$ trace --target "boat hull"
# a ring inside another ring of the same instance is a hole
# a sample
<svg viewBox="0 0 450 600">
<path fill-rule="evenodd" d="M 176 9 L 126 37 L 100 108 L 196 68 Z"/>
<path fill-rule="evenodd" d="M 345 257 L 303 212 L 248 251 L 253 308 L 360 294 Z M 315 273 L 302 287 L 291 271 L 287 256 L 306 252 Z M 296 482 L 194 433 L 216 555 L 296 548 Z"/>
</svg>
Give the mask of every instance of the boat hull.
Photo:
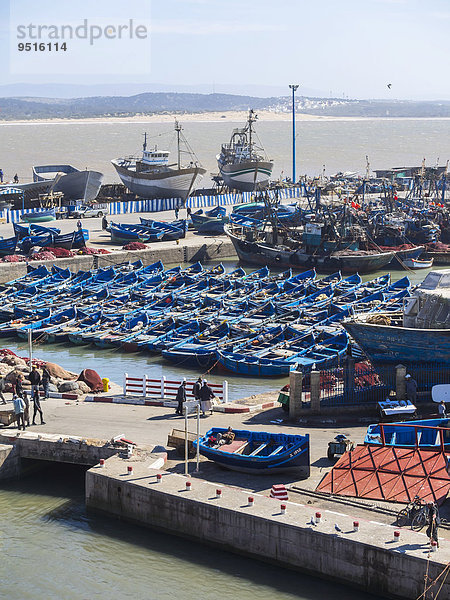
<svg viewBox="0 0 450 600">
<path fill-rule="evenodd" d="M 239 259 L 245 263 L 304 269 L 313 267 L 322 272 L 329 272 L 340 271 L 344 273 L 370 273 L 381 269 L 391 261 L 393 256 L 392 252 L 358 255 L 351 255 L 347 254 L 322 256 L 307 254 L 302 251 L 284 250 L 253 242 L 248 242 L 236 236 L 231 232 L 229 227 L 225 226 L 225 231 L 232 241 Z"/>
<path fill-rule="evenodd" d="M 450 252 L 431 252 L 427 251 L 423 258 L 427 260 L 433 260 L 433 264 L 436 265 L 443 265 L 450 266 Z"/>
<path fill-rule="evenodd" d="M 252 456 L 241 453 L 229 452 L 226 446 L 215 448 L 208 446 L 208 439 L 211 435 L 216 437 L 218 433 L 225 433 L 226 429 L 220 428 L 212 428 L 200 440 L 199 450 L 202 455 L 222 466 L 235 471 L 257 474 L 266 474 L 270 473 L 296 471 L 300 477 L 307 478 L 310 473 L 309 435 L 303 436 L 279 434 L 272 434 L 264 432 L 254 432 L 235 430 L 236 440 L 241 439 L 245 444 L 246 440 L 255 447 L 263 444 L 270 445 L 274 448 L 283 446 L 281 451 L 264 456 L 256 454 Z M 195 447 L 197 443 L 195 439 L 194 443 Z"/>
<path fill-rule="evenodd" d="M 33 177 L 35 182 L 48 181 L 54 181 L 54 176 L 50 179 L 44 175 L 50 174 L 63 173 L 56 183 L 53 191 L 63 193 L 66 199 L 89 201 L 94 200 L 97 196 L 103 181 L 103 174 L 99 172 L 87 170 L 81 171 L 70 165 L 43 165 L 33 167 Z"/>
<path fill-rule="evenodd" d="M 450 362 L 450 329 L 425 329 L 407 328 L 352 322 L 342 323 L 348 333 L 352 336 L 366 354 L 375 364 L 395 366 L 399 364 L 412 365 L 438 364 L 448 366 Z"/>
<path fill-rule="evenodd" d="M 185 200 L 198 186 L 206 170 L 199 167 L 195 167 L 183 169 L 163 171 L 159 173 L 137 172 L 133 169 L 126 168 L 117 161 L 113 159 L 112 163 L 116 171 L 122 182 L 131 192 L 144 199 L 163 198 L 180 198 Z"/>
<path fill-rule="evenodd" d="M 223 165 L 219 163 L 219 170 L 224 182 L 227 187 L 240 191 L 253 191 L 256 189 L 267 187 L 270 179 L 273 167 L 273 163 L 269 161 L 245 161 L 240 163 L 228 164 Z"/>
</svg>

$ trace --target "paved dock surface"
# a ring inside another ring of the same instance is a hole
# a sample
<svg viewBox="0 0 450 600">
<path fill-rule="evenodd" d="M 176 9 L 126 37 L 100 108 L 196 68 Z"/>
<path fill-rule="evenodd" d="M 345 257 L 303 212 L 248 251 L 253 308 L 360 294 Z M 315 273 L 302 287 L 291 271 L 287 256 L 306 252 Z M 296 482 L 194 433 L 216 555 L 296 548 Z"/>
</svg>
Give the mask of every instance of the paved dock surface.
<svg viewBox="0 0 450 600">
<path fill-rule="evenodd" d="M 239 487 L 251 492 L 269 494 L 273 483 L 281 483 L 293 487 L 289 494 L 290 501 L 308 505 L 315 509 L 325 509 L 335 511 L 348 517 L 380 522 L 390 526 L 394 525 L 396 513 L 403 505 L 341 497 L 334 499 L 318 495 L 313 492 L 320 481 L 333 465 L 326 456 L 328 444 L 338 433 L 343 433 L 356 443 L 362 443 L 367 427 L 359 425 L 338 426 L 334 424 L 311 426 L 297 425 L 281 421 L 286 416 L 280 407 L 261 412 L 248 414 L 230 414 L 216 413 L 200 420 L 201 435 L 212 427 L 228 427 L 289 433 L 294 434 L 310 433 L 311 475 L 307 480 L 297 480 L 290 474 L 277 474 L 275 481 L 273 475 L 249 475 L 226 470 L 201 457 L 200 472 L 195 474 L 195 460 L 190 459 L 190 472 L 193 476 L 214 483 Z M 94 438 L 109 439 L 120 434 L 141 445 L 167 445 L 167 438 L 172 428 L 184 429 L 184 418 L 176 416 L 173 408 L 96 403 L 58 399 L 49 399 L 42 402 L 46 425 L 31 426 L 28 431 Z M 166 469 L 179 474 L 184 474 L 184 460 L 173 449 L 169 449 Z M 442 538 L 450 541 L 450 531 L 442 526 L 439 533 Z M 189 417 L 189 430 L 196 433 L 196 421 L 194 417 Z M 450 508 L 441 508 L 441 515 L 450 521 Z M 17 431 L 11 425 L 1 431 Z"/>
</svg>

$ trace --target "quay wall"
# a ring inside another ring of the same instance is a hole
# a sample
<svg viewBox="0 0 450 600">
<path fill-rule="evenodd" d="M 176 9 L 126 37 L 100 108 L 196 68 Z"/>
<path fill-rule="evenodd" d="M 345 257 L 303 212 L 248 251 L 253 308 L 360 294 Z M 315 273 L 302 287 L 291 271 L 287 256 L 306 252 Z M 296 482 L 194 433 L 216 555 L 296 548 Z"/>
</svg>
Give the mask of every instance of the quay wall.
<svg viewBox="0 0 450 600">
<path fill-rule="evenodd" d="M 21 471 L 20 460 L 19 454 L 14 446 L 7 444 L 0 444 L 0 480 L 14 479 L 20 476 Z"/>
<path fill-rule="evenodd" d="M 186 491 L 186 477 L 162 471 L 162 482 L 157 484 L 156 471 L 138 463 L 133 463 L 134 473 L 127 476 L 127 462 L 114 457 L 108 460 L 104 468 L 93 467 L 86 474 L 86 508 L 105 512 L 120 518 L 219 547 L 223 549 L 354 586 L 388 598 L 417 598 L 423 591 L 424 577 L 428 567 L 429 580 L 434 580 L 444 569 L 449 556 L 433 554 L 428 566 L 424 549 L 419 547 L 427 538 L 415 532 L 403 531 L 401 543 L 393 541 L 393 527 L 372 522 L 361 523 L 360 532 L 353 532 L 351 518 L 322 513 L 322 523 L 314 528 L 308 524 L 314 510 L 310 507 L 287 502 L 287 514 L 281 514 L 279 501 L 257 494 L 253 495 L 255 502 L 253 507 L 248 506 L 247 491 L 221 486 L 222 494 L 219 500 L 216 495 L 216 485 L 192 477 L 192 491 Z M 446 582 L 441 590 L 442 598 L 450 597 L 450 582 Z M 339 519 L 343 533 L 337 534 L 334 527 L 335 519 Z"/>
<path fill-rule="evenodd" d="M 191 262 L 237 257 L 232 242 L 227 239 L 213 240 L 203 239 L 187 245 L 177 244 L 173 242 L 160 242 L 157 247 L 136 251 L 115 251 L 110 254 L 93 256 L 89 255 L 78 255 L 72 258 L 41 261 L 31 261 L 32 266 L 46 265 L 49 269 L 55 264 L 63 269 L 69 268 L 74 272 L 81 270 L 88 270 L 98 267 L 105 267 L 130 261 L 142 260 L 145 266 L 160 260 L 165 264 Z M 19 278 L 27 273 L 27 262 L 18 263 L 0 263 L 0 284 Z"/>
</svg>

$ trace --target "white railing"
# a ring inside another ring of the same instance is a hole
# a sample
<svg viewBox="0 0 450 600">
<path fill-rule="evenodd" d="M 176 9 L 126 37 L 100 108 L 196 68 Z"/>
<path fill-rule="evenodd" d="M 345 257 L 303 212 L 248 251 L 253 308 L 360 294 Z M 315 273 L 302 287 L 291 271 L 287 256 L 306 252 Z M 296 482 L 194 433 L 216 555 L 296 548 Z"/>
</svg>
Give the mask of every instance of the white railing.
<svg viewBox="0 0 450 600">
<path fill-rule="evenodd" d="M 134 377 L 124 374 L 123 391 L 124 396 L 138 396 L 150 400 L 176 400 L 177 391 L 183 380 L 168 380 L 164 375 L 159 379 L 152 379 L 145 375 L 142 377 Z M 222 383 L 213 383 L 207 382 L 215 396 L 222 402 L 228 403 L 228 383 L 225 379 Z M 187 400 L 193 399 L 192 391 L 195 381 L 186 380 L 186 396 Z"/>
</svg>

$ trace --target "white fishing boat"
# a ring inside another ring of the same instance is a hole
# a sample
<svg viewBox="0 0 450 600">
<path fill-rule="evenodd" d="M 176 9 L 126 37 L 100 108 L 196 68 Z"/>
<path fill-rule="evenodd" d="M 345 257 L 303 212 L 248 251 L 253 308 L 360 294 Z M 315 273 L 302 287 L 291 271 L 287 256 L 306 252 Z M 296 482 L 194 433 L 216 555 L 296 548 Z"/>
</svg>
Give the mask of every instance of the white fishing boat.
<svg viewBox="0 0 450 600">
<path fill-rule="evenodd" d="M 197 188 L 206 170 L 200 165 L 182 133 L 181 125 L 176 120 L 175 129 L 177 137 L 177 163 L 169 164 L 170 151 L 166 150 L 159 150 L 156 145 L 151 149 L 147 149 L 147 137 L 145 133 L 142 156 L 138 157 L 119 158 L 111 161 L 124 185 L 133 193 L 142 198 L 148 199 L 157 198 L 180 198 L 184 200 Z M 181 159 L 182 153 L 188 153 L 191 159 L 188 164 L 183 165 Z M 182 151 L 181 144 L 187 149 Z"/>
<path fill-rule="evenodd" d="M 233 129 L 230 142 L 222 145 L 221 152 L 217 157 L 220 174 L 226 186 L 239 191 L 252 191 L 266 187 L 269 182 L 273 167 L 273 161 L 267 159 L 263 148 L 255 144 L 255 133 L 253 129 L 253 124 L 258 116 L 250 109 L 246 125 L 242 128 Z"/>
<path fill-rule="evenodd" d="M 411 258 L 406 258 L 402 260 L 404 266 L 411 269 L 424 269 L 431 268 L 433 265 L 433 259 L 426 260 L 422 260 Z"/>
</svg>

